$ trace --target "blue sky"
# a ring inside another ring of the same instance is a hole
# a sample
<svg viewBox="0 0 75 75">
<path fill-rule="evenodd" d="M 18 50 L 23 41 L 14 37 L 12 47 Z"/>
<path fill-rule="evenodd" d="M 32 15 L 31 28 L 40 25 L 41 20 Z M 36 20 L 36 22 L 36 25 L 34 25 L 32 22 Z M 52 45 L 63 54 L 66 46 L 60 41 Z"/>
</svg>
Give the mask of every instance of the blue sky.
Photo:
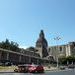
<svg viewBox="0 0 75 75">
<path fill-rule="evenodd" d="M 73 41 L 75 41 L 75 0 L 0 0 L 0 41 L 2 41 L 6 39 L 7 37 L 10 41 L 14 41 L 16 42 L 21 46 L 29 47 L 30 46 L 35 46 L 35 43 L 39 36 L 40 30 L 43 29 L 45 34 L 45 36 L 48 42 L 49 46 L 56 45 L 57 43 L 53 38 L 57 37 L 57 36 L 61 37 L 61 40 L 58 41 L 58 44 L 63 44 Z"/>
</svg>

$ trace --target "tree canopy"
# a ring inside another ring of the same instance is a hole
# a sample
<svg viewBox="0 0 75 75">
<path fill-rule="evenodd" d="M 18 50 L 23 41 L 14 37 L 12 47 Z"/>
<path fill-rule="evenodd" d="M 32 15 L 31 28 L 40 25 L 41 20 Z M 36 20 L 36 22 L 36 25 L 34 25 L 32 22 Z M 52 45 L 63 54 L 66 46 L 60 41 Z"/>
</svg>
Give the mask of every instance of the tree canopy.
<svg viewBox="0 0 75 75">
<path fill-rule="evenodd" d="M 0 42 L 0 48 L 6 49 L 14 51 L 19 52 L 20 50 L 18 46 L 19 46 L 16 42 L 10 41 L 7 39 L 4 41 Z"/>
<path fill-rule="evenodd" d="M 59 63 L 62 64 L 70 64 L 75 63 L 75 56 L 70 56 L 66 57 L 63 57 L 59 58 Z"/>
</svg>

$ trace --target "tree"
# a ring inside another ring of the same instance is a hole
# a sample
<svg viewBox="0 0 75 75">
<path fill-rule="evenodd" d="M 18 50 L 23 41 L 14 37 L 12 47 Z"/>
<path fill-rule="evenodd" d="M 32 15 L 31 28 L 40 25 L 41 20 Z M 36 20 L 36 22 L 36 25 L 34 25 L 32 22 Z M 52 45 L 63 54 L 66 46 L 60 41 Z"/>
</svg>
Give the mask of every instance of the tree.
<svg viewBox="0 0 75 75">
<path fill-rule="evenodd" d="M 67 64 L 71 64 L 75 62 L 75 56 L 69 56 L 67 57 L 63 57 L 59 58 L 59 63 L 69 65 Z"/>
<path fill-rule="evenodd" d="M 18 52 L 20 52 L 20 48 L 18 47 L 19 45 L 15 42 L 11 41 L 10 43 L 8 39 L 7 39 L 4 41 L 0 42 L 0 48 L 6 49 Z"/>
<path fill-rule="evenodd" d="M 32 47 L 30 47 L 26 49 L 34 52 L 37 52 L 38 50 L 31 46 Z"/>
<path fill-rule="evenodd" d="M 58 59 L 60 64 L 61 64 L 65 65 L 67 62 L 66 58 L 67 57 L 63 56 Z"/>
<path fill-rule="evenodd" d="M 6 49 L 10 49 L 10 45 L 9 47 L 10 43 L 8 39 L 6 39 L 6 40 L 1 42 L 0 45 L 1 48 Z"/>
<path fill-rule="evenodd" d="M 73 56 L 69 56 L 65 59 L 70 63 L 68 64 L 73 64 L 71 63 L 75 62 L 75 57 Z"/>
</svg>

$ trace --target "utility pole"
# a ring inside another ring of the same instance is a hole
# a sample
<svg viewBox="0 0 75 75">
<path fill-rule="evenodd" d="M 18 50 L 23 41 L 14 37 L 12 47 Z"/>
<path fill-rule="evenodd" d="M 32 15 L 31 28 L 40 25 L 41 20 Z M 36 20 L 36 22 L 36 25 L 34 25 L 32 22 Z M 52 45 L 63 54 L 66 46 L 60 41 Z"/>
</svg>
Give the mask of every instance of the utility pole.
<svg viewBox="0 0 75 75">
<path fill-rule="evenodd" d="M 59 62 L 58 57 L 59 59 L 58 55 L 59 55 L 58 43 L 57 43 L 61 38 L 58 36 L 53 39 L 56 40 L 57 46 L 57 59 L 56 57 L 57 63 L 57 69 L 59 66 Z"/>
</svg>

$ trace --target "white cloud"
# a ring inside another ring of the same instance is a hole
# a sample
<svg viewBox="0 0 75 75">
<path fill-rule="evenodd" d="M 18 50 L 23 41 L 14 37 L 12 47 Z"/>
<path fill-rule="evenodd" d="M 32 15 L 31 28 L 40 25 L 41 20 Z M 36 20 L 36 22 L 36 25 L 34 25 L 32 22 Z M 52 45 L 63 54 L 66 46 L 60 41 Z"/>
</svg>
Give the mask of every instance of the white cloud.
<svg viewBox="0 0 75 75">
<path fill-rule="evenodd" d="M 29 47 L 27 46 L 19 46 L 19 48 L 24 48 L 25 49 Z"/>
</svg>

